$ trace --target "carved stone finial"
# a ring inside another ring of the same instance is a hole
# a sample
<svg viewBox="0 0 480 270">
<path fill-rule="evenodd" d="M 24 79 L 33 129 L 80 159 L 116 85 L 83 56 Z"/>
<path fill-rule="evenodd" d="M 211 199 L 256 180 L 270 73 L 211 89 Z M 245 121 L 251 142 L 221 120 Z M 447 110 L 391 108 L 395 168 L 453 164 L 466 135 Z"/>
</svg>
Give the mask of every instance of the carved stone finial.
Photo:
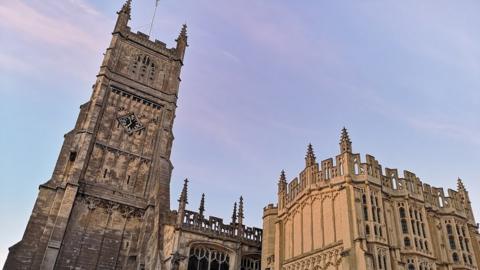
<svg viewBox="0 0 480 270">
<path fill-rule="evenodd" d="M 243 196 L 241 196 L 239 201 L 238 214 L 238 222 L 240 226 L 243 224 L 244 213 L 244 209 Z"/>
<path fill-rule="evenodd" d="M 349 137 L 349 135 L 347 129 L 344 127 L 343 126 L 340 143 L 340 147 L 341 153 L 351 153 L 352 151 L 352 143 Z"/>
<path fill-rule="evenodd" d="M 306 166 L 308 167 L 314 165 L 316 163 L 316 159 L 313 148 L 312 144 L 310 143 L 307 148 L 307 153 L 305 158 L 306 162 Z"/>
<path fill-rule="evenodd" d="M 188 204 L 188 179 L 185 179 L 184 182 L 183 188 L 181 192 L 180 197 L 178 201 L 178 202 Z"/>
<path fill-rule="evenodd" d="M 199 208 L 199 212 L 200 216 L 204 217 L 202 216 L 204 216 L 205 206 L 205 195 L 203 192 L 202 195 Z"/>
<path fill-rule="evenodd" d="M 287 182 L 285 172 L 286 171 L 282 170 L 280 176 L 278 184 L 278 192 L 280 193 L 286 191 L 287 187 Z"/>
<path fill-rule="evenodd" d="M 132 0 L 127 0 L 124 5 L 123 4 L 121 11 L 119 11 L 130 15 L 131 11 L 131 4 Z"/>
<path fill-rule="evenodd" d="M 120 11 L 117 12 L 118 16 L 116 24 L 114 30 L 114 32 L 122 32 L 126 30 L 128 26 L 128 22 L 131 18 L 131 0 L 127 0 L 122 7 Z"/>
<path fill-rule="evenodd" d="M 461 178 L 458 178 L 457 181 L 457 190 L 460 191 L 466 191 L 466 189 Z"/>
<path fill-rule="evenodd" d="M 235 224 L 237 220 L 237 202 L 234 203 L 232 218 L 232 224 Z"/>
<path fill-rule="evenodd" d="M 279 181 L 283 183 L 284 182 L 286 182 L 286 175 L 284 170 L 281 171 L 280 180 Z"/>
<path fill-rule="evenodd" d="M 177 42 L 176 50 L 179 57 L 182 60 L 182 62 L 185 54 L 186 47 L 188 47 L 187 24 L 183 24 L 182 28 L 178 37 L 175 41 Z"/>
<path fill-rule="evenodd" d="M 183 24 L 178 39 L 182 39 L 186 40 L 188 38 L 187 33 L 187 25 L 185 24 Z"/>
</svg>

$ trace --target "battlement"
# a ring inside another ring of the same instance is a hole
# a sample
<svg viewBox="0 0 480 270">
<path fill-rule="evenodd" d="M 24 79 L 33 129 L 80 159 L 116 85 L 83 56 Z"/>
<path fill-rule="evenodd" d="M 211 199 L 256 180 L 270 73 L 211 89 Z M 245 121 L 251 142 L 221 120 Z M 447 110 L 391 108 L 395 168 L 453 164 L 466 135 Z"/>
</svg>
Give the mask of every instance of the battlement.
<svg viewBox="0 0 480 270">
<path fill-rule="evenodd" d="M 185 214 L 181 225 L 182 229 L 189 230 L 209 236 L 224 238 L 234 241 L 240 241 L 259 246 L 261 245 L 262 237 L 262 229 L 254 227 L 249 227 L 235 223 L 225 224 L 222 218 L 211 216 L 207 218 L 197 212 L 185 210 Z"/>
<path fill-rule="evenodd" d="M 138 44 L 151 50 L 173 59 L 176 60 L 183 61 L 183 57 L 185 52 L 186 47 L 188 46 L 187 42 L 186 25 L 183 26 L 179 36 L 176 40 L 177 43 L 175 48 L 167 48 L 165 43 L 158 40 L 150 41 L 150 36 L 144 33 L 139 31 L 135 33 L 131 29 L 128 25 L 131 17 L 131 1 L 127 1 L 122 8 L 118 13 L 118 18 L 114 30 L 113 34 L 118 34 L 123 37 L 132 42 Z"/>
<path fill-rule="evenodd" d="M 179 57 L 175 48 L 167 48 L 166 43 L 163 42 L 158 40 L 152 41 L 150 38 L 150 36 L 144 33 L 139 31 L 135 33 L 131 31 L 130 32 L 130 27 L 128 27 L 124 34 L 126 38 L 149 49 L 166 56 L 171 57 L 175 59 Z"/>
<path fill-rule="evenodd" d="M 279 203 L 281 208 L 292 204 L 306 192 L 312 190 L 320 190 L 331 187 L 333 185 L 346 182 L 359 183 L 368 182 L 379 187 L 384 192 L 392 196 L 409 196 L 425 203 L 430 207 L 444 211 L 458 210 L 463 213 L 469 203 L 468 193 L 459 178 L 458 190 L 448 189 L 447 193 L 441 188 L 433 187 L 423 182 L 412 172 L 404 170 L 402 176 L 397 169 L 391 168 L 383 168 L 374 156 L 367 154 L 364 161 L 361 158 L 361 154 L 345 151 L 333 158 L 329 158 L 317 163 L 314 156 L 312 146 L 309 145 L 306 159 L 307 163 L 305 168 L 299 175 L 288 182 L 286 179 L 280 181 L 279 186 Z M 281 176 L 285 178 L 283 171 Z M 346 140 L 350 143 L 348 136 Z"/>
</svg>

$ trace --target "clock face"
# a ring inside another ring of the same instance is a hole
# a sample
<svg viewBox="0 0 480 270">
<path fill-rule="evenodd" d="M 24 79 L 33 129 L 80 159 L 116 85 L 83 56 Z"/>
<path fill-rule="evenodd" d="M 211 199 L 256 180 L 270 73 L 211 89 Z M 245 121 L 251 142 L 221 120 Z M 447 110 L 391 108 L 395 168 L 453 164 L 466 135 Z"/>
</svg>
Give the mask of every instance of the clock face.
<svg viewBox="0 0 480 270">
<path fill-rule="evenodd" d="M 133 112 L 129 114 L 125 115 L 118 118 L 119 123 L 125 128 L 128 134 L 131 134 L 137 131 L 144 129 L 144 127 L 143 125 L 138 119 Z"/>
</svg>

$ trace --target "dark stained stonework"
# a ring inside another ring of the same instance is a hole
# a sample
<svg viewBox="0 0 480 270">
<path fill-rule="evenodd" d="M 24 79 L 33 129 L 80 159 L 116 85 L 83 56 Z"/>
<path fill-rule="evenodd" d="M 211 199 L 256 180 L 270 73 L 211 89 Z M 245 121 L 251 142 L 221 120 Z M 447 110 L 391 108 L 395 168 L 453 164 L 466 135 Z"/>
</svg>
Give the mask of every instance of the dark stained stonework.
<svg viewBox="0 0 480 270">
<path fill-rule="evenodd" d="M 128 0 L 119 12 L 111 42 L 100 67 L 90 100 L 81 106 L 77 122 L 73 130 L 67 134 L 51 179 L 39 187 L 39 194 L 22 240 L 11 247 L 4 269 L 159 269 L 162 263 L 163 237 L 164 225 L 170 212 L 170 180 L 172 168 L 170 157 L 173 138 L 172 127 L 175 115 L 181 68 L 187 43 L 186 27 L 184 26 L 178 38 L 176 48 L 167 48 L 163 42 L 150 40 L 145 34 L 131 32 L 128 26 L 132 4 Z M 124 119 L 130 114 L 134 115 L 134 122 Z"/>
</svg>

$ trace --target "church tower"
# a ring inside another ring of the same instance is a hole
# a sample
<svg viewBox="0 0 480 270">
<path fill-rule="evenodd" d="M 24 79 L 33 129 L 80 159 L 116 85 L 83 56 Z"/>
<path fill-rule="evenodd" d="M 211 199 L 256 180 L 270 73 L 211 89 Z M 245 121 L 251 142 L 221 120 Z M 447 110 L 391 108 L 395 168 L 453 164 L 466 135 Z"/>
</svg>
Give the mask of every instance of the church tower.
<svg viewBox="0 0 480 270">
<path fill-rule="evenodd" d="M 94 85 L 90 100 L 81 106 L 76 126 L 66 135 L 51 179 L 39 187 L 39 193 L 22 240 L 11 247 L 4 269 L 159 269 L 162 260 L 163 240 L 163 225 L 170 216 L 170 180 L 173 167 L 170 158 L 173 136 L 172 131 L 184 54 L 188 44 L 185 24 L 177 39 L 175 48 L 169 48 L 161 41 L 151 41 L 150 37 L 140 32 L 134 34 L 128 25 L 131 14 L 131 0 L 128 0 L 119 11 L 111 42 L 106 52 Z"/>
</svg>

